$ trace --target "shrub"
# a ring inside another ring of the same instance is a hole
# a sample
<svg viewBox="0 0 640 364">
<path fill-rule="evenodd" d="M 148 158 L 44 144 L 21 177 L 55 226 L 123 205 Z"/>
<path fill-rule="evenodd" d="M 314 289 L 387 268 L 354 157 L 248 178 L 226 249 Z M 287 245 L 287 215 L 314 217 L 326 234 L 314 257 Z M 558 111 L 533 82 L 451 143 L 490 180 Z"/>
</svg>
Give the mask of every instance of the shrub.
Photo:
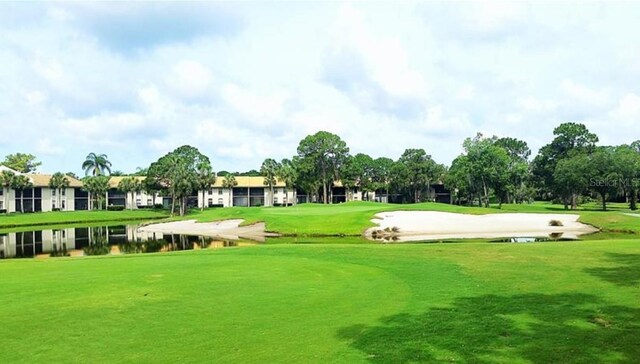
<svg viewBox="0 0 640 364">
<path fill-rule="evenodd" d="M 61 211 L 61 209 L 59 208 L 52 208 L 52 211 L 55 211 L 53 212 L 57 211 Z"/>
<path fill-rule="evenodd" d="M 107 206 L 107 210 L 110 211 L 123 211 L 125 208 L 125 206 L 117 205 L 109 205 L 111 206 Z"/>
<path fill-rule="evenodd" d="M 154 204 L 153 207 L 155 209 L 163 209 L 164 207 L 164 205 L 162 204 Z"/>
<path fill-rule="evenodd" d="M 563 224 L 560 220 L 556 220 L 554 219 L 549 221 L 549 226 L 563 226 Z"/>
<path fill-rule="evenodd" d="M 0 213 L 7 213 L 7 209 L 0 209 Z"/>
</svg>

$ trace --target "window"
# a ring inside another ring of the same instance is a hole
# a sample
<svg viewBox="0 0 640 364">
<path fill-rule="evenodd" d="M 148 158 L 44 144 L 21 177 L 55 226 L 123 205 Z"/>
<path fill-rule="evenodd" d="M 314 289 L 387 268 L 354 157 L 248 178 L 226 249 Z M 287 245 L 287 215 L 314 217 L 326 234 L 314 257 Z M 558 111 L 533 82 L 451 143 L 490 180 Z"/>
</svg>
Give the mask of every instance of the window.
<svg viewBox="0 0 640 364">
<path fill-rule="evenodd" d="M 221 205 L 223 205 L 223 199 L 221 198 L 218 199 L 218 204 Z"/>
<path fill-rule="evenodd" d="M 213 190 L 211 189 L 209 189 L 208 192 L 209 195 L 212 195 L 213 194 Z"/>
<path fill-rule="evenodd" d="M 62 189 L 61 190 L 61 196 L 65 196 L 66 194 L 66 189 L 64 188 Z"/>
<path fill-rule="evenodd" d="M 55 201 L 52 201 L 52 209 L 55 209 L 56 207 Z"/>
<path fill-rule="evenodd" d="M 147 200 L 147 206 L 148 206 L 152 205 L 152 201 L 149 197 Z"/>
<path fill-rule="evenodd" d="M 65 200 L 62 200 L 61 203 L 61 207 L 64 211 L 65 207 Z"/>
<path fill-rule="evenodd" d="M 62 238 L 65 238 L 66 236 L 66 231 L 64 230 L 60 231 L 62 232 Z"/>
<path fill-rule="evenodd" d="M 0 188 L 0 195 L 1 197 L 4 193 L 4 188 Z"/>
<path fill-rule="evenodd" d="M 214 199 L 210 198 L 208 200 L 208 205 L 210 208 L 213 204 L 213 200 Z"/>
<path fill-rule="evenodd" d="M 136 206 L 140 206 L 141 204 L 141 200 L 142 199 L 138 198 L 136 200 Z"/>
<path fill-rule="evenodd" d="M 54 196 L 56 196 L 56 189 L 52 189 L 51 191 L 51 195 Z"/>
<path fill-rule="evenodd" d="M 276 204 L 278 203 L 278 198 L 276 197 L 274 197 L 273 203 Z"/>
<path fill-rule="evenodd" d="M 4 209 L 4 201 L 0 201 L 0 209 Z"/>
<path fill-rule="evenodd" d="M 218 195 L 222 195 L 223 193 L 223 189 L 218 189 Z"/>
<path fill-rule="evenodd" d="M 136 196 L 141 196 L 141 191 L 136 191 Z"/>
</svg>

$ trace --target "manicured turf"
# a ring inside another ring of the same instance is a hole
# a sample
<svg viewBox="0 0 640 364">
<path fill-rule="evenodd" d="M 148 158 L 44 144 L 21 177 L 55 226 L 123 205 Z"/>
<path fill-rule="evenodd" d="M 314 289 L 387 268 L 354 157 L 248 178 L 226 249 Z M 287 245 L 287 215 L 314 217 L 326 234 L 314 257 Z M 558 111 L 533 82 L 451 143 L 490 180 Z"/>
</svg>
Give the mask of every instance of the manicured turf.
<svg viewBox="0 0 640 364">
<path fill-rule="evenodd" d="M 168 217 L 168 212 L 160 210 L 151 210 L 141 209 L 139 210 L 111 211 L 76 211 L 54 212 L 27 213 L 23 214 L 18 213 L 6 214 L 0 214 L 0 229 L 4 229 L 25 226 L 34 226 L 60 224 L 92 223 L 99 222 L 127 221 L 138 220 L 148 220 Z"/>
<path fill-rule="evenodd" d="M 522 244 L 471 244 L 343 245 L 287 244 L 161 254 L 107 257 L 0 261 L 0 330 L 3 340 L 0 362 L 136 362 L 293 362 L 297 363 L 356 362 L 396 363 L 401 362 L 578 363 L 635 363 L 640 356 L 640 243 L 637 239 L 600 241 Z"/>
<path fill-rule="evenodd" d="M 234 208 L 220 208 L 192 211 L 188 216 L 177 219 L 196 219 L 201 222 L 237 218 L 244 219 L 247 224 L 259 221 L 264 221 L 269 231 L 295 235 L 360 235 L 366 228 L 374 226 L 370 221 L 376 213 L 386 211 L 411 210 L 424 210 L 476 214 L 504 213 L 517 212 L 546 213 L 566 213 L 579 214 L 581 221 L 612 232 L 640 233 L 640 218 L 625 215 L 629 210 L 623 208 L 622 204 L 612 204 L 611 211 L 604 212 L 593 209 L 590 205 L 575 211 L 564 210 L 563 206 L 539 202 L 534 204 L 510 205 L 503 205 L 500 210 L 496 206 L 489 208 L 469 207 L 435 203 L 407 204 L 403 205 L 368 202 L 351 202 L 343 204 L 328 205 L 312 204 L 302 204 L 290 207 Z"/>
</svg>

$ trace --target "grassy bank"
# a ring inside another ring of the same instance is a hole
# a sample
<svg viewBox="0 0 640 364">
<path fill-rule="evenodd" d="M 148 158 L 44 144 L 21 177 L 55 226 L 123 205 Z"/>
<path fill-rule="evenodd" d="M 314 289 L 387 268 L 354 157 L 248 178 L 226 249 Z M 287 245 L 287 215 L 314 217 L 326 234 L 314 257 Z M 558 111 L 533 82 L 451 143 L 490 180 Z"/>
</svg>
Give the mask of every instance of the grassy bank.
<svg viewBox="0 0 640 364">
<path fill-rule="evenodd" d="M 154 255 L 64 259 L 0 261 L 0 297 L 4 297 L 0 318 L 4 333 L 4 350 L 0 351 L 0 362 L 316 362 L 429 362 L 590 363 L 597 362 L 632 363 L 640 357 L 640 245 L 637 240 L 612 240 L 606 241 L 520 244 L 296 245 L 274 245 Z"/>
<path fill-rule="evenodd" d="M 193 211 L 187 216 L 175 219 L 195 219 L 201 222 L 213 221 L 227 219 L 244 219 L 246 224 L 257 222 L 265 222 L 269 231 L 292 235 L 360 235 L 366 229 L 375 225 L 370 220 L 378 213 L 386 211 L 413 210 L 422 210 L 474 214 L 509 213 L 517 212 L 522 213 L 568 213 L 580 215 L 580 221 L 587 223 L 611 232 L 640 233 L 640 218 L 624 215 L 631 211 L 624 209 L 619 205 L 614 205 L 610 211 L 604 212 L 595 210 L 588 206 L 575 211 L 564 210 L 563 206 L 546 203 L 539 203 L 519 205 L 503 205 L 501 209 L 496 206 L 489 208 L 469 207 L 435 203 L 408 204 L 404 205 L 384 204 L 369 202 L 351 202 L 343 204 L 328 205 L 312 204 L 303 204 L 289 207 L 233 208 L 222 208 Z"/>
<path fill-rule="evenodd" d="M 0 215 L 0 229 L 4 229 L 29 226 L 55 225 L 68 224 L 78 224 L 102 222 L 145 220 L 159 219 L 169 217 L 166 211 L 140 209 L 141 210 L 107 211 L 75 211 L 53 212 L 25 213 L 26 214 L 15 213 L 4 215 Z"/>
</svg>

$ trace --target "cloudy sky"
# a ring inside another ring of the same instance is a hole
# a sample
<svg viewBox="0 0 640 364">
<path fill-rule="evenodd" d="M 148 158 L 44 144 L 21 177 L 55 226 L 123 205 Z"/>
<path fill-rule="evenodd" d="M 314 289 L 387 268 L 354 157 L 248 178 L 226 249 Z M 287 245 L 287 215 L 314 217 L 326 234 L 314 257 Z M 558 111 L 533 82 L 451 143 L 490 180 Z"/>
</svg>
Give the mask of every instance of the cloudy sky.
<svg viewBox="0 0 640 364">
<path fill-rule="evenodd" d="M 41 172 L 68 171 L 80 172 L 80 165 L 89 152 L 106 153 L 116 169 L 131 172 L 183 144 L 192 144 L 210 157 L 216 170 L 246 170 L 258 167 L 266 157 L 281 158 L 294 156 L 300 139 L 322 129 L 341 135 L 355 155 L 360 152 L 397 159 L 405 148 L 423 148 L 439 162 L 448 163 L 460 153 L 463 139 L 481 131 L 487 135 L 512 136 L 526 140 L 534 151 L 551 140 L 553 128 L 563 121 L 583 122 L 600 136 L 602 144 L 625 144 L 640 138 L 640 7 L 632 3 L 485 2 L 446 3 L 442 2 L 385 2 L 99 3 L 51 3 L 0 3 L 0 157 L 15 152 L 34 153 L 43 163 Z"/>
</svg>

